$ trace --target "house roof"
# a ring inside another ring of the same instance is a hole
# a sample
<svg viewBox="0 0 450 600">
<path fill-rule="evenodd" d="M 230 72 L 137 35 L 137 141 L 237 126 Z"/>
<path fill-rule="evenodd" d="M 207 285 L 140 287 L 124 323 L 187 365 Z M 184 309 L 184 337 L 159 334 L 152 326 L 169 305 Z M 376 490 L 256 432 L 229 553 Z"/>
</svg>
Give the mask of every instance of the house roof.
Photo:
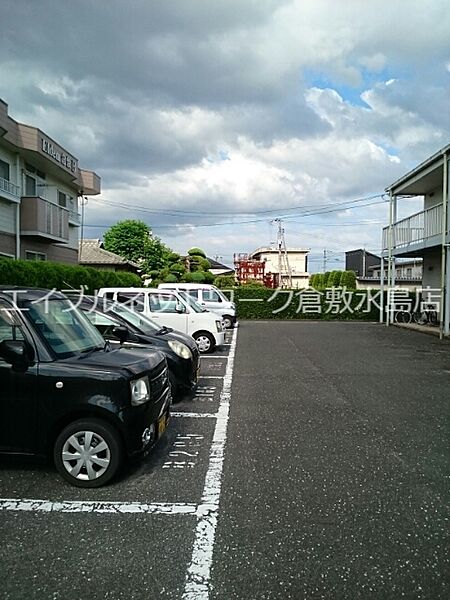
<svg viewBox="0 0 450 600">
<path fill-rule="evenodd" d="M 127 260 L 118 255 L 103 248 L 103 242 L 98 239 L 85 239 L 79 242 L 80 254 L 79 260 L 80 264 L 116 265 L 130 266 L 136 269 L 140 267 L 135 262 Z"/>
<path fill-rule="evenodd" d="M 278 248 L 268 246 L 266 247 L 262 247 L 258 248 L 254 251 L 249 254 L 249 259 L 259 254 L 266 253 L 266 254 L 273 253 L 277 253 L 279 252 Z M 309 253 L 309 249 L 301 248 L 289 248 L 285 248 L 287 253 L 300 253 L 305 254 Z"/>
<path fill-rule="evenodd" d="M 448 144 L 428 158 L 413 169 L 384 189 L 387 193 L 411 195 L 422 195 L 440 184 L 442 180 L 444 159 L 447 154 L 447 160 L 450 153 L 450 144 Z"/>
<path fill-rule="evenodd" d="M 230 271 L 233 271 L 233 268 L 228 266 L 213 259 L 209 257 L 207 257 L 208 262 L 209 261 L 211 270 L 212 269 L 218 269 Z"/>
<path fill-rule="evenodd" d="M 346 250 L 345 254 L 352 254 L 357 253 L 364 254 L 367 256 L 371 256 L 379 260 L 381 260 L 379 256 L 364 249 L 361 248 L 353 250 L 347 251 Z"/>
</svg>

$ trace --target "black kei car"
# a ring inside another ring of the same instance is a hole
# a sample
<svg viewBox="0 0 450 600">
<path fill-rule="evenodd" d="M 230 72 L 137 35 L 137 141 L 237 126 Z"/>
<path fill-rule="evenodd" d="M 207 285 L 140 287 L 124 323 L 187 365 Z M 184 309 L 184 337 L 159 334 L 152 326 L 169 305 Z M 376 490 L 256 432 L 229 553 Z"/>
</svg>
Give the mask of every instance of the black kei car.
<svg viewBox="0 0 450 600">
<path fill-rule="evenodd" d="M 161 435 L 167 426 L 171 398 L 165 356 L 158 351 L 142 353 L 123 348 L 112 349 L 86 317 L 61 293 L 46 290 L 0 289 L 0 452 L 7 453 L 52 456 L 57 469 L 63 478 L 77 487 L 99 487 L 116 475 L 125 458 L 147 451 Z"/>
<path fill-rule="evenodd" d="M 197 344 L 192 337 L 167 327 L 162 327 L 138 311 L 119 302 L 113 302 L 104 297 L 92 296 L 85 296 L 77 298 L 72 295 L 68 295 L 72 301 L 87 317 L 102 335 L 106 339 L 113 345 L 119 343 L 127 347 L 136 349 L 141 348 L 160 351 L 165 355 L 168 365 L 172 396 L 173 400 L 181 397 L 184 393 L 193 391 L 197 383 L 200 369 L 199 352 Z"/>
</svg>

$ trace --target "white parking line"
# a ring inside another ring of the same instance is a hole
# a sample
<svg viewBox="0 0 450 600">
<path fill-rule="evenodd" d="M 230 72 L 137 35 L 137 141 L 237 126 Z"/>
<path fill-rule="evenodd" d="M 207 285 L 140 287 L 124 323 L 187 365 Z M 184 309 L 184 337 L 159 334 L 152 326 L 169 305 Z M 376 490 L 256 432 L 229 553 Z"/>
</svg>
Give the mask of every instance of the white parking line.
<svg viewBox="0 0 450 600">
<path fill-rule="evenodd" d="M 174 515 L 185 514 L 196 514 L 198 509 L 197 504 L 187 503 L 154 503 L 91 501 L 69 501 L 53 502 L 45 500 L 29 499 L 0 499 L 0 511 L 19 511 L 77 513 L 102 513 L 125 514 L 129 513 Z"/>
<path fill-rule="evenodd" d="M 202 355 L 201 358 L 202 359 L 227 359 L 230 357 L 227 355 L 216 355 L 206 356 Z"/>
<path fill-rule="evenodd" d="M 196 534 L 191 561 L 186 574 L 186 582 L 182 600 L 208 600 L 209 596 L 210 573 L 211 569 L 219 507 L 225 447 L 227 435 L 232 378 L 237 336 L 237 330 L 234 329 L 232 341 L 224 378 L 224 382 L 220 397 L 220 403 L 217 415 L 217 420 L 210 452 L 209 466 L 206 475 L 199 512 L 200 516 L 197 523 Z"/>
<path fill-rule="evenodd" d="M 199 379 L 223 379 L 224 376 L 204 375 L 200 375 Z"/>
<path fill-rule="evenodd" d="M 217 413 L 203 413 L 181 412 L 171 412 L 170 415 L 172 417 L 176 417 L 176 418 L 180 417 L 195 418 L 218 418 L 218 417 Z"/>
</svg>

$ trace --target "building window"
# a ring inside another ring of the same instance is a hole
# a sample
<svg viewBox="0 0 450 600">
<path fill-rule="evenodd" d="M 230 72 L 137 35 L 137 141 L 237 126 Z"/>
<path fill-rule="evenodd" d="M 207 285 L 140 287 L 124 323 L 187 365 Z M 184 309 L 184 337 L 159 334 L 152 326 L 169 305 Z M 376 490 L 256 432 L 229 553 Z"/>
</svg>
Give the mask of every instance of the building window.
<svg viewBox="0 0 450 600">
<path fill-rule="evenodd" d="M 46 261 L 47 257 L 45 253 L 30 251 L 26 251 L 25 256 L 26 260 L 39 261 Z"/>
<path fill-rule="evenodd" d="M 67 200 L 68 198 L 64 192 L 58 191 L 58 202 L 59 206 L 66 208 L 67 206 Z"/>
<path fill-rule="evenodd" d="M 26 172 L 25 177 L 25 196 L 36 196 L 45 197 L 45 188 L 47 187 L 45 182 L 46 178 L 46 174 L 27 163 L 25 163 L 25 168 Z"/>
<path fill-rule="evenodd" d="M 10 165 L 6 162 L 2 160 L 0 160 L 0 178 L 9 181 L 10 173 Z"/>
<path fill-rule="evenodd" d="M 25 180 L 25 195 L 28 196 L 36 196 L 36 179 L 33 177 L 27 174 Z"/>
</svg>

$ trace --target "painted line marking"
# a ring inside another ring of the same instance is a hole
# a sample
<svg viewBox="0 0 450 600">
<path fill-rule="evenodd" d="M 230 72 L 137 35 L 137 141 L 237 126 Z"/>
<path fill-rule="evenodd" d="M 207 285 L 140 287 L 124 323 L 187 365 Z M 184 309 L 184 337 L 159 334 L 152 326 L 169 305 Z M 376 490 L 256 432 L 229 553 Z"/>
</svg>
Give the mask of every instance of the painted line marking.
<svg viewBox="0 0 450 600">
<path fill-rule="evenodd" d="M 91 501 L 68 501 L 54 502 L 46 500 L 30 499 L 0 499 L 0 511 L 17 511 L 36 512 L 89 513 L 124 514 L 159 514 L 164 515 L 197 514 L 198 506 L 192 503 L 154 503 Z"/>
<path fill-rule="evenodd" d="M 218 418 L 218 414 L 216 413 L 202 413 L 182 412 L 171 412 L 169 416 L 177 418 L 179 417 L 194 418 Z"/>
<path fill-rule="evenodd" d="M 200 379 L 223 379 L 224 376 L 220 376 L 216 375 L 217 376 L 211 375 L 202 375 L 201 374 Z"/>
<path fill-rule="evenodd" d="M 201 358 L 202 360 L 205 359 L 227 359 L 230 357 L 225 355 L 207 356 L 203 356 L 202 354 Z"/>
<path fill-rule="evenodd" d="M 220 499 L 225 446 L 227 437 L 232 378 L 237 337 L 236 330 L 234 331 L 224 379 L 223 388 L 220 395 L 220 402 L 214 434 L 210 452 L 209 463 L 205 479 L 205 483 L 199 508 L 199 517 L 197 523 L 196 532 L 191 561 L 186 574 L 186 581 L 182 600 L 208 600 L 211 570 Z"/>
</svg>

